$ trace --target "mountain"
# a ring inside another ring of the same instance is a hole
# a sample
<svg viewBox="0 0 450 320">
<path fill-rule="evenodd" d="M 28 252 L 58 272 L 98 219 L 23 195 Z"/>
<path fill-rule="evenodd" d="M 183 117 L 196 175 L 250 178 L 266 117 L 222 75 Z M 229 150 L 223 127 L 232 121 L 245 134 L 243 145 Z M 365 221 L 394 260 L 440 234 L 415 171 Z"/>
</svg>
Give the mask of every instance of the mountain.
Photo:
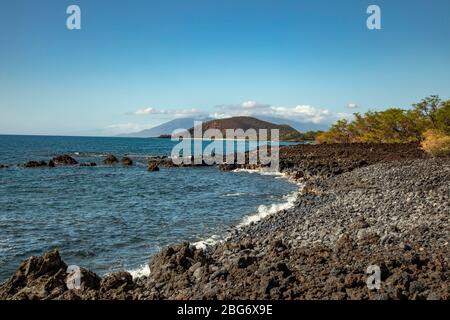
<svg viewBox="0 0 450 320">
<path fill-rule="evenodd" d="M 263 128 L 269 128 L 271 127 L 266 127 L 261 123 L 255 123 L 255 127 L 250 119 L 252 119 L 270 124 L 271 125 L 286 125 L 290 128 L 285 128 L 287 131 L 292 130 L 301 132 L 322 130 L 326 130 L 329 128 L 325 125 L 310 123 L 303 123 L 287 119 L 261 115 L 256 118 L 252 117 L 235 117 L 221 120 L 226 120 L 226 126 L 230 125 L 230 128 L 240 128 L 245 130 L 251 127 L 256 129 Z M 140 137 L 144 138 L 153 137 L 158 137 L 162 135 L 168 135 L 178 129 L 188 129 L 193 127 L 195 121 L 203 121 L 204 123 L 214 119 L 205 117 L 203 118 L 183 118 L 175 119 L 149 129 L 146 129 L 138 132 L 126 134 L 121 134 L 120 137 Z M 235 124 L 230 123 L 230 119 L 234 119 Z M 243 126 L 246 126 L 246 122 L 249 126 L 245 128 Z M 237 124 L 241 124 L 242 126 L 237 125 Z M 248 119 L 246 121 L 242 119 Z"/>
<path fill-rule="evenodd" d="M 174 131 L 178 129 L 183 129 L 187 130 L 194 126 L 194 121 L 203 121 L 203 122 L 211 120 L 211 118 L 178 118 L 180 119 L 175 119 L 154 127 L 152 128 L 133 133 L 119 135 L 122 137 L 141 137 L 145 138 L 152 137 L 158 137 L 162 135 L 169 135 Z"/>
<path fill-rule="evenodd" d="M 298 131 L 300 132 L 315 131 L 324 131 L 328 130 L 329 126 L 324 124 L 317 124 L 309 122 L 308 123 L 304 123 L 296 121 L 283 118 L 279 118 L 270 116 L 258 115 L 257 118 L 266 121 L 276 124 L 285 124 L 290 126 L 294 128 Z"/>
<path fill-rule="evenodd" d="M 224 139 L 225 137 L 226 129 L 241 129 L 245 131 L 249 129 L 254 129 L 257 131 L 260 129 L 267 129 L 270 136 L 270 129 L 278 129 L 281 137 L 287 134 L 297 133 L 299 132 L 290 126 L 282 124 L 280 125 L 250 117 L 244 116 L 246 117 L 234 117 L 223 119 L 214 119 L 207 122 L 203 123 L 202 128 L 203 132 L 209 129 L 218 129 L 222 132 Z M 193 134 L 195 128 L 191 128 L 189 133 Z"/>
</svg>

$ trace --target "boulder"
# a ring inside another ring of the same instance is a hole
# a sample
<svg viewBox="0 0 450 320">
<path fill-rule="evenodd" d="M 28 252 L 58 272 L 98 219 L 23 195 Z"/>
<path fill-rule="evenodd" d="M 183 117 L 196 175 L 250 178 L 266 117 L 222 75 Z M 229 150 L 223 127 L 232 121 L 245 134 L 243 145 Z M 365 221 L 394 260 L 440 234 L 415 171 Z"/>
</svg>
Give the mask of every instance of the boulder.
<svg viewBox="0 0 450 320">
<path fill-rule="evenodd" d="M 32 257 L 23 262 L 12 277 L 0 286 L 0 299 L 41 299 L 58 296 L 63 293 L 67 289 L 65 281 L 67 265 L 62 260 L 57 250 L 53 250 L 40 257 Z"/>
<path fill-rule="evenodd" d="M 131 160 L 129 157 L 124 157 L 121 159 L 121 163 L 125 166 L 132 166 L 133 164 L 132 158 Z"/>
<path fill-rule="evenodd" d="M 80 288 L 69 290 L 68 286 L 69 276 L 67 272 L 67 266 L 62 260 L 59 254 L 58 250 L 52 250 L 43 256 L 35 257 L 31 257 L 22 263 L 13 276 L 0 286 L 0 300 L 9 299 L 23 299 L 27 300 L 46 299 L 62 299 L 71 298 L 88 299 L 98 297 L 97 293 L 100 288 L 101 278 L 93 272 L 84 268 L 80 268 Z"/>
<path fill-rule="evenodd" d="M 118 163 L 119 161 L 114 155 L 110 154 L 103 160 L 103 162 L 104 164 L 109 165 L 113 165 Z"/>
<path fill-rule="evenodd" d="M 160 170 L 158 166 L 158 163 L 154 162 L 149 162 L 148 165 L 147 171 L 151 172 L 155 172 Z"/>
<path fill-rule="evenodd" d="M 127 290 L 132 288 L 133 286 L 133 280 L 131 274 L 127 272 L 117 272 L 108 275 L 100 281 L 100 289 L 102 292 L 106 292 L 112 290 Z"/>
<path fill-rule="evenodd" d="M 101 279 L 98 275 L 93 272 L 89 270 L 84 268 L 80 268 L 81 274 L 81 287 L 80 289 L 85 291 L 90 290 L 98 290 L 100 287 Z"/>
<path fill-rule="evenodd" d="M 166 168 L 170 168 L 179 167 L 179 165 L 174 164 L 172 160 L 173 159 L 167 158 L 163 159 L 159 160 L 161 161 L 149 161 L 148 163 L 149 167 L 152 163 L 157 163 L 157 165 Z"/>
<path fill-rule="evenodd" d="M 33 168 L 46 167 L 47 165 L 48 164 L 44 161 L 30 161 L 22 165 L 21 166 L 25 168 Z"/>
<path fill-rule="evenodd" d="M 68 155 L 61 155 L 57 156 L 52 159 L 55 165 L 73 165 L 78 164 L 78 160 L 77 162 L 75 159 Z"/>
</svg>

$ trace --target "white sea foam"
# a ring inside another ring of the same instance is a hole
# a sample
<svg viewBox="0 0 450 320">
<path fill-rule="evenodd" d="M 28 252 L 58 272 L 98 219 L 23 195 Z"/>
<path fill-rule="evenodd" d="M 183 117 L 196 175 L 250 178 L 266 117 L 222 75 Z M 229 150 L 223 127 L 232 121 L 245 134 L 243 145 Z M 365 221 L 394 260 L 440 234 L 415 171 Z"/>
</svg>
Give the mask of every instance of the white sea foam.
<svg viewBox="0 0 450 320">
<path fill-rule="evenodd" d="M 214 235 L 206 239 L 193 243 L 194 246 L 198 249 L 204 249 L 209 246 L 211 246 L 217 243 L 223 239 L 221 237 L 217 235 Z"/>
<path fill-rule="evenodd" d="M 226 197 L 237 197 L 247 194 L 247 193 L 238 192 L 236 193 L 230 193 L 223 195 Z"/>
<path fill-rule="evenodd" d="M 150 269 L 147 263 L 135 269 L 129 270 L 128 271 L 134 279 L 139 278 L 145 276 L 149 276 L 150 274 Z"/>
<path fill-rule="evenodd" d="M 271 170 L 268 168 L 263 168 L 261 169 L 236 169 L 231 172 L 233 172 L 240 173 L 238 172 L 252 173 L 256 173 L 261 175 L 278 176 L 283 176 L 283 177 L 287 176 L 287 175 L 278 171 Z"/>
<path fill-rule="evenodd" d="M 295 202 L 297 199 L 299 192 L 295 191 L 284 197 L 285 201 L 286 202 L 276 203 L 267 206 L 265 205 L 260 205 L 256 214 L 245 216 L 242 220 L 237 226 L 239 228 L 246 226 L 259 221 L 282 210 L 286 210 L 293 207 Z"/>
</svg>

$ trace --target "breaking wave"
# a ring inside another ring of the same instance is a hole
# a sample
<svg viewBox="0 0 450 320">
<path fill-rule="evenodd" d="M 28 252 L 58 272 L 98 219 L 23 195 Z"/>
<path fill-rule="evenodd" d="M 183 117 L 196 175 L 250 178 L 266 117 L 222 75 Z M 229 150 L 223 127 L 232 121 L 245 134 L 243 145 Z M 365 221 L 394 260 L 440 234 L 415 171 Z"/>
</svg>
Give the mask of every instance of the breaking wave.
<svg viewBox="0 0 450 320">
<path fill-rule="evenodd" d="M 299 190 L 294 191 L 287 195 L 283 197 L 285 201 L 280 203 L 274 203 L 270 205 L 260 205 L 256 213 L 248 215 L 243 217 L 240 223 L 237 224 L 236 228 L 240 229 L 251 224 L 259 221 L 277 213 L 281 211 L 289 209 L 293 207 L 300 193 L 299 191 L 303 186 L 303 184 L 297 182 L 290 178 L 290 176 L 286 174 L 278 172 L 259 170 L 237 169 L 232 172 L 237 172 L 256 173 L 264 175 L 271 175 L 279 177 L 288 179 L 299 186 Z M 214 245 L 226 239 L 226 236 L 214 235 L 206 239 L 193 243 L 194 246 L 199 249 L 205 249 L 206 247 Z"/>
</svg>

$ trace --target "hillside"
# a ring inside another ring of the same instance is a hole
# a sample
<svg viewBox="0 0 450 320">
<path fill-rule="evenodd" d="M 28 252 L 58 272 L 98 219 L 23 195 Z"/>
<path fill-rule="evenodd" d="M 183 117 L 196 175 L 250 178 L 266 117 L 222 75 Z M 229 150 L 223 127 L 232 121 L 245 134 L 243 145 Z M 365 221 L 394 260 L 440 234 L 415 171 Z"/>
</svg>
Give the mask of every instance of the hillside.
<svg viewBox="0 0 450 320">
<path fill-rule="evenodd" d="M 233 118 L 220 119 L 216 119 L 203 123 L 202 129 L 204 133 L 207 129 L 219 129 L 222 133 L 225 138 L 226 129 L 241 129 L 245 131 L 249 129 L 254 129 L 258 131 L 261 129 L 267 129 L 270 136 L 270 129 L 278 129 L 279 131 L 280 137 L 290 134 L 295 133 L 299 133 L 295 129 L 288 125 L 282 125 L 274 124 L 270 122 L 264 121 L 251 117 L 231 117 Z M 194 128 L 190 128 L 190 133 L 193 134 Z"/>
</svg>

